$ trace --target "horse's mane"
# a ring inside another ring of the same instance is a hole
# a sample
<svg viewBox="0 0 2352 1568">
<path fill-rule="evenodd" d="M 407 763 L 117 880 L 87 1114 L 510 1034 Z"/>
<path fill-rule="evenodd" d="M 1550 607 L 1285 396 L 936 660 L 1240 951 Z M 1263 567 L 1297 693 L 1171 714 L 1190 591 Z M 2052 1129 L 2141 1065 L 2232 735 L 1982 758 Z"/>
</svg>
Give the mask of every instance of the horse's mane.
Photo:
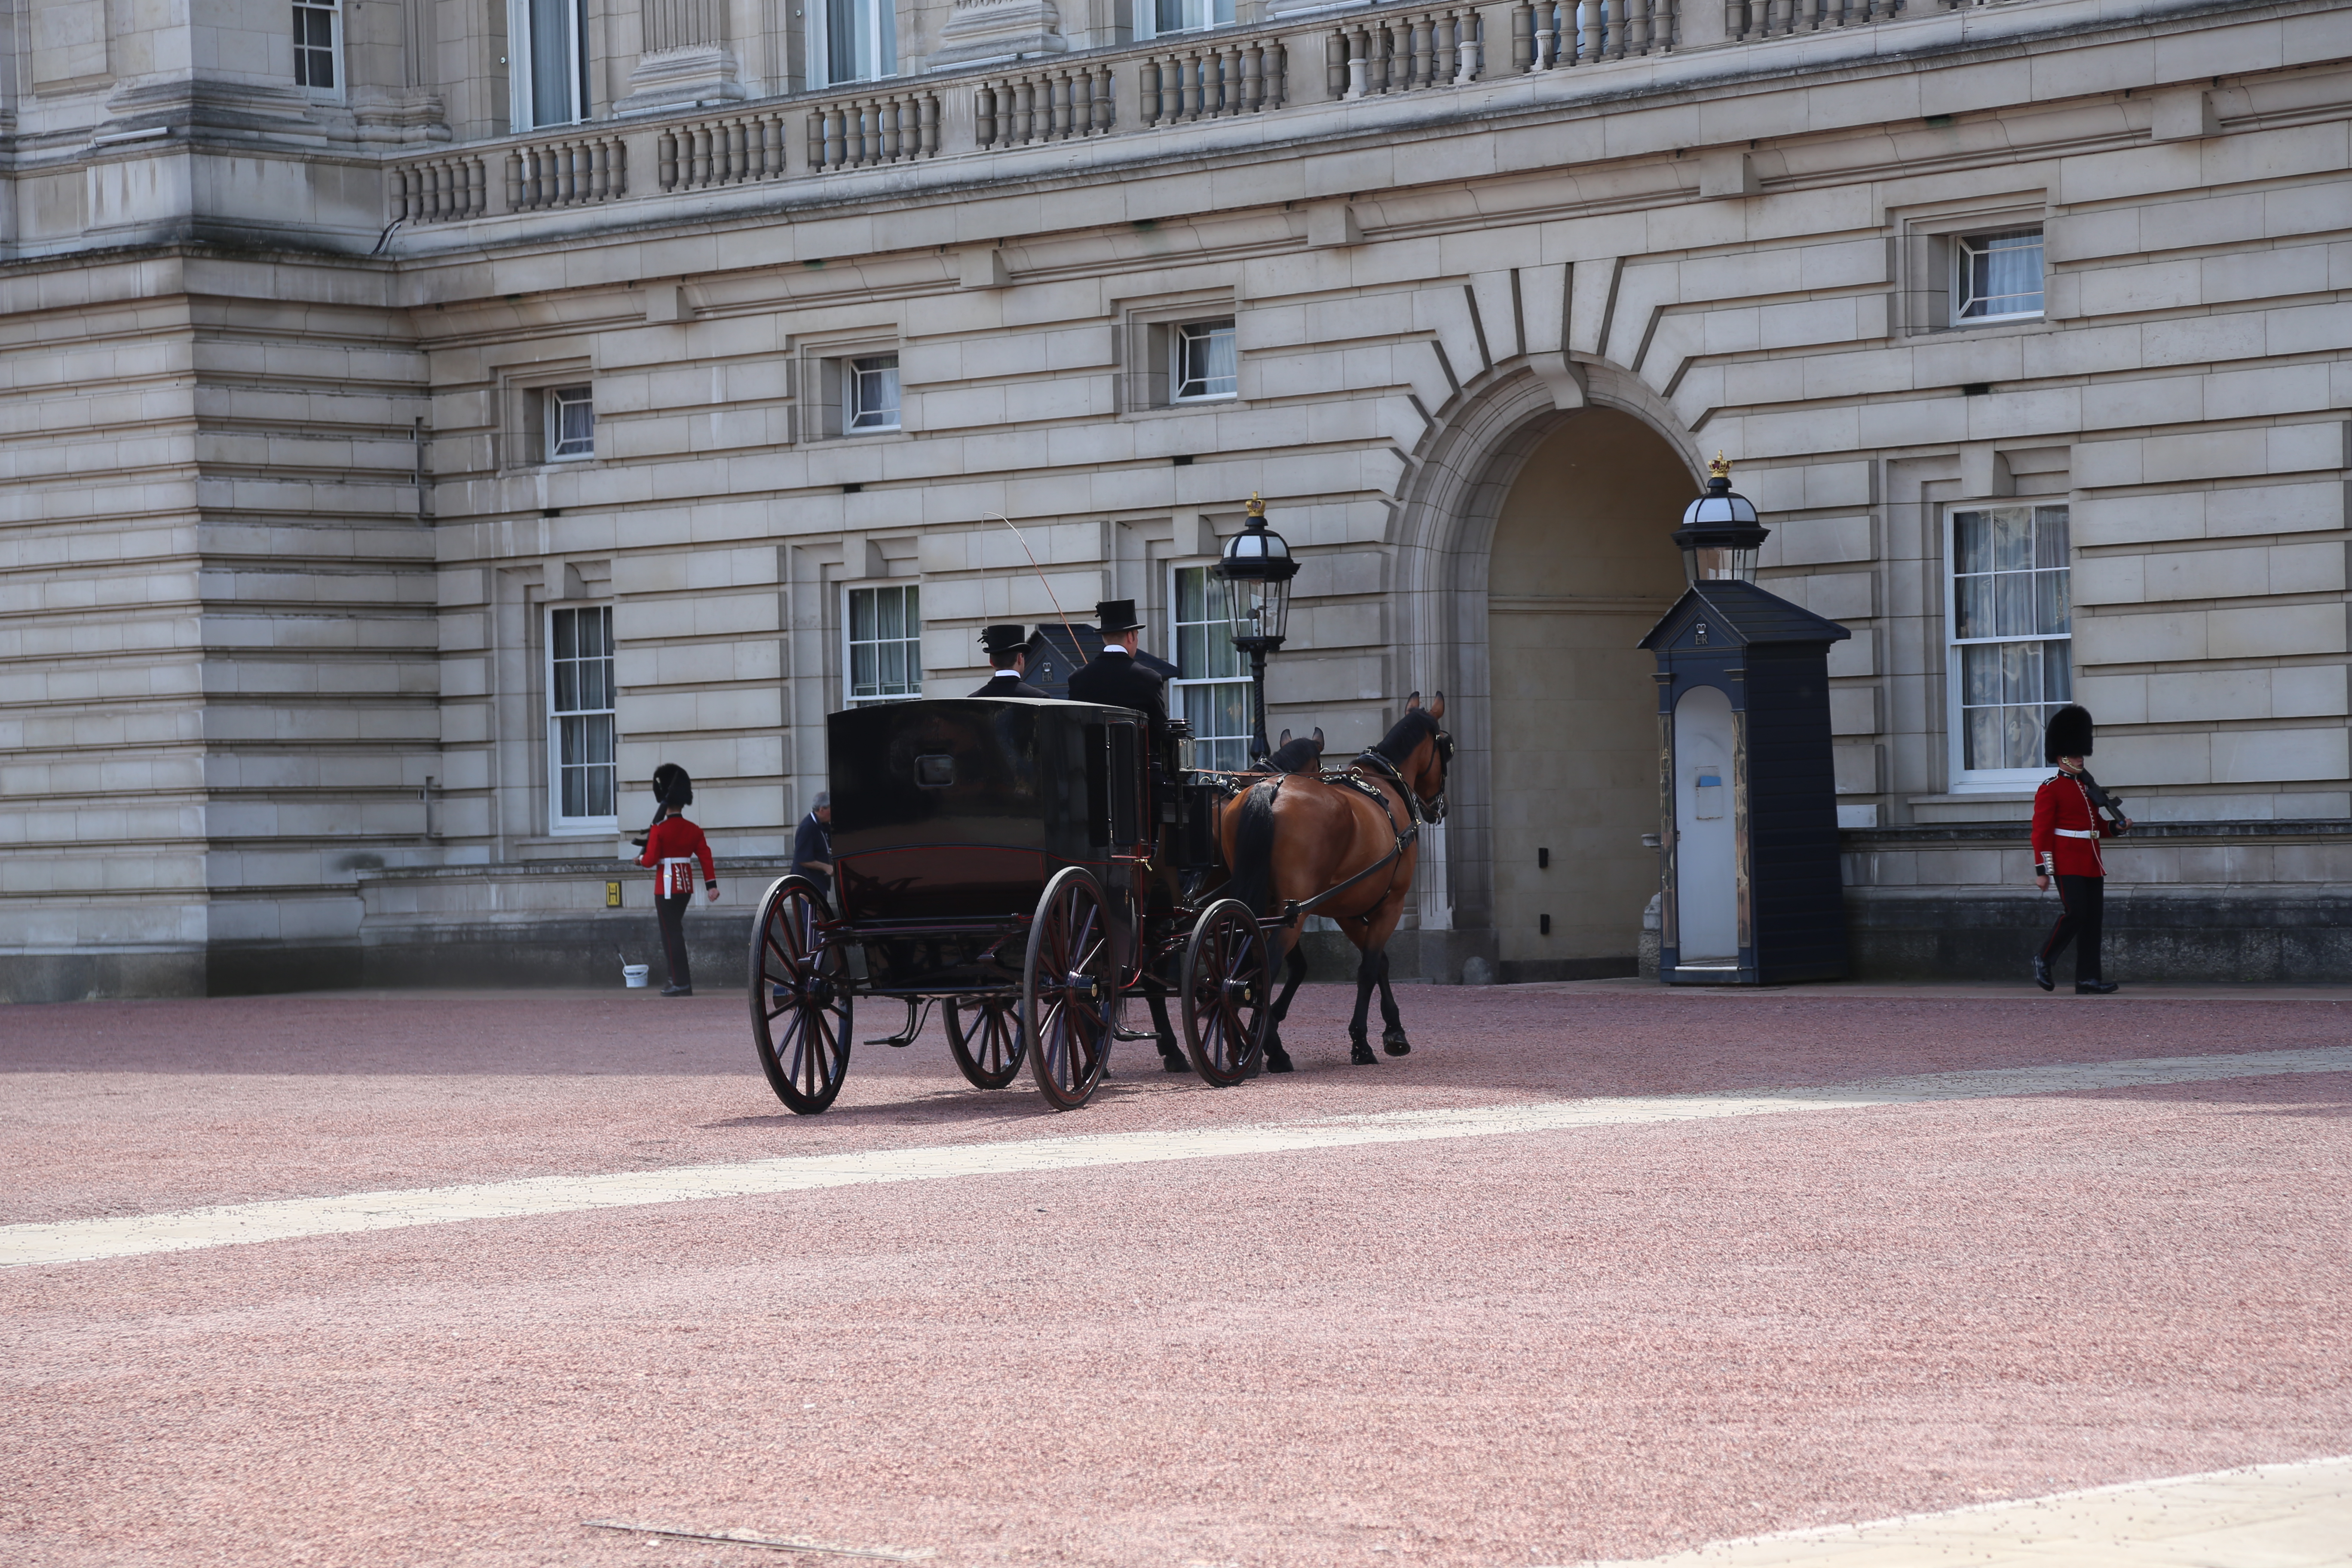
<svg viewBox="0 0 2352 1568">
<path fill-rule="evenodd" d="M 1439 723 L 1425 709 L 1415 708 L 1408 710 L 1372 750 L 1393 763 L 1402 766 L 1419 745 L 1440 731 Z"/>
</svg>

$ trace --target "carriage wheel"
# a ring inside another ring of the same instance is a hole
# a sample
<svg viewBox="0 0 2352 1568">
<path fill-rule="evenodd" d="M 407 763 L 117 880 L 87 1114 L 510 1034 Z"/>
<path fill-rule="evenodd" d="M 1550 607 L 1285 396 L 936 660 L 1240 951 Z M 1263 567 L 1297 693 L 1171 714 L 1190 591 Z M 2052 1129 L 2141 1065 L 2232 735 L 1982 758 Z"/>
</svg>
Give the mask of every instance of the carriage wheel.
<svg viewBox="0 0 2352 1568">
<path fill-rule="evenodd" d="M 752 935 L 751 1006 L 754 1040 L 760 1062 L 775 1094 L 793 1113 L 810 1115 L 824 1111 L 835 1099 L 846 1071 L 852 1041 L 852 988 L 842 948 L 823 944 L 818 931 L 831 917 L 822 891 L 804 877 L 786 876 L 772 885 L 763 899 Z"/>
<path fill-rule="evenodd" d="M 1109 909 L 1097 880 L 1082 868 L 1069 867 L 1057 873 L 1045 888 L 1030 934 L 1024 973 L 1021 1021 L 1026 1054 L 1035 1080 L 1048 1102 L 1057 1110 L 1073 1110 L 1086 1103 L 1103 1076 L 1118 976 L 1112 948 Z"/>
<path fill-rule="evenodd" d="M 1187 1050 L 1200 1077 L 1221 1088 L 1240 1082 L 1255 1066 L 1267 1029 L 1272 998 L 1272 968 L 1268 945 L 1255 916 L 1239 900 L 1218 900 L 1201 915 L 1186 947 L 1181 973 L 1181 1001 Z"/>
<path fill-rule="evenodd" d="M 1014 997 L 1007 995 L 947 998 L 943 1013 L 951 1056 L 965 1078 L 977 1088 L 992 1090 L 1006 1087 L 1017 1073 L 1024 1058 L 1026 1044 Z"/>
</svg>

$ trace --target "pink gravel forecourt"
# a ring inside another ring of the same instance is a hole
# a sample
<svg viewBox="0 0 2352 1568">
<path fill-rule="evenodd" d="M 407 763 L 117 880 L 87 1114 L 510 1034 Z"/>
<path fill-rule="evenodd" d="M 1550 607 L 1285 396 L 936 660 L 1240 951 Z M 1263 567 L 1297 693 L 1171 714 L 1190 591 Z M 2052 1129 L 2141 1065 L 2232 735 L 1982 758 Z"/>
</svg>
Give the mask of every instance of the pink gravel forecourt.
<svg viewBox="0 0 2352 1568">
<path fill-rule="evenodd" d="M 1648 1556 L 1722 1538 L 2351 1450 L 2352 1072 L 2310 1073 L 942 1179 L 458 1223 L 1 1270 L 8 1416 L 0 1426 L 0 1561 L 30 1564 L 226 1563 L 692 1564 L 855 1561 L 584 1528 L 591 1519 L 804 1540 L 967 1564 L 1531 1564 Z M 302 996 L 0 1009 L 6 1225 L 481 1181 L 1605 1097 L 1827 1085 L 1901 1075 L 2352 1045 L 2352 993 L 2048 998 L 1992 990 L 1820 988 L 1728 996 L 1604 984 L 1403 991 L 1412 1056 L 1349 1068 L 1340 987 L 1308 987 L 1286 1033 L 1303 1070 L 1219 1092 L 1128 1046 L 1097 1105 L 1057 1118 L 1026 1085 L 983 1094 L 957 1078 L 935 1027 L 910 1050 L 859 1047 L 837 1109 L 817 1120 L 783 1113 L 752 1066 L 740 999 L 518 994 Z"/>
</svg>

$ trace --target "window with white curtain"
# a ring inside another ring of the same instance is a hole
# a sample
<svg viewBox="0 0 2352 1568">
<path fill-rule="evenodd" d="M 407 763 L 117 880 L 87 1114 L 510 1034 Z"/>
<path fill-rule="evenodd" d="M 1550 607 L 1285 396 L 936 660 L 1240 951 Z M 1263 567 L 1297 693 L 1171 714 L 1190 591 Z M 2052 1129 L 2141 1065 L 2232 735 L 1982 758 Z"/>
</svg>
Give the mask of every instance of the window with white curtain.
<svg viewBox="0 0 2352 1568">
<path fill-rule="evenodd" d="M 1234 770 L 1246 768 L 1252 729 L 1251 687 L 1245 661 L 1232 642 L 1234 626 L 1225 614 L 1223 597 L 1206 563 L 1173 566 L 1171 602 L 1173 605 L 1171 659 L 1180 674 L 1171 681 L 1170 715 L 1190 721 L 1195 737 L 1194 755 L 1201 767 Z"/>
<path fill-rule="evenodd" d="M 1235 0 L 1135 0 L 1135 36 L 1139 39 L 1230 25 L 1236 20 Z"/>
<path fill-rule="evenodd" d="M 615 713 L 611 605 L 551 606 L 547 626 L 551 830 L 559 833 L 616 828 Z"/>
<path fill-rule="evenodd" d="M 549 388 L 544 394 L 543 422 L 549 461 L 562 461 L 591 458 L 594 455 L 594 418 L 592 386 L 583 384 Z"/>
<path fill-rule="evenodd" d="M 1175 329 L 1171 359 L 1171 399 L 1179 402 L 1234 397 L 1237 391 L 1237 373 L 1234 324 L 1231 319 L 1182 324 Z"/>
<path fill-rule="evenodd" d="M 588 117 L 590 100 L 584 0 L 508 0 L 510 120 L 515 132 L 581 122 Z"/>
<path fill-rule="evenodd" d="M 1956 781 L 1977 784 L 2012 785 L 2041 776 L 2042 731 L 2050 713 L 2072 700 L 2069 513 L 2066 506 L 2025 506 L 1956 509 L 1948 514 L 1948 679 Z"/>
<path fill-rule="evenodd" d="M 856 357 L 849 361 L 847 381 L 848 428 L 851 433 L 898 430 L 901 426 L 898 355 L 891 354 Z"/>
<path fill-rule="evenodd" d="M 805 7 L 810 33 L 811 87 L 878 79 L 898 74 L 893 0 L 815 0 Z"/>
<path fill-rule="evenodd" d="M 846 587 L 845 592 L 845 707 L 916 699 L 922 695 L 921 630 L 919 587 L 912 584 Z"/>
<path fill-rule="evenodd" d="M 2032 227 L 1959 237 L 1954 242 L 1953 324 L 2038 316 L 2044 311 L 2044 237 L 2042 228 Z"/>
</svg>

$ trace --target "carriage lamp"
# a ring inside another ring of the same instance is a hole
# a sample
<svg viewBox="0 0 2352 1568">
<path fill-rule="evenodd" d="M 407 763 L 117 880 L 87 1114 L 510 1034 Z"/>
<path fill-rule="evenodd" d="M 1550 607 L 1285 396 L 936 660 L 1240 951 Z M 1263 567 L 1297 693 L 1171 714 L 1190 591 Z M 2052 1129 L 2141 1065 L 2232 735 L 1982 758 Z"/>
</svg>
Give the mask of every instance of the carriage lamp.
<svg viewBox="0 0 2352 1568">
<path fill-rule="evenodd" d="M 1248 504 L 1245 530 L 1230 539 L 1210 574 L 1220 584 L 1234 648 L 1250 656 L 1254 711 L 1253 760 L 1270 751 L 1266 737 L 1265 677 L 1266 657 L 1285 642 L 1291 581 L 1299 568 L 1285 540 L 1265 523 L 1265 504 L 1255 493 Z"/>
<path fill-rule="evenodd" d="M 1730 489 L 1730 464 L 1719 451 L 1710 467 L 1707 491 L 1686 508 L 1680 529 L 1671 535 L 1683 555 L 1687 583 L 1692 586 L 1709 581 L 1755 582 L 1759 549 L 1770 531 L 1761 526 L 1752 502 Z"/>
</svg>

